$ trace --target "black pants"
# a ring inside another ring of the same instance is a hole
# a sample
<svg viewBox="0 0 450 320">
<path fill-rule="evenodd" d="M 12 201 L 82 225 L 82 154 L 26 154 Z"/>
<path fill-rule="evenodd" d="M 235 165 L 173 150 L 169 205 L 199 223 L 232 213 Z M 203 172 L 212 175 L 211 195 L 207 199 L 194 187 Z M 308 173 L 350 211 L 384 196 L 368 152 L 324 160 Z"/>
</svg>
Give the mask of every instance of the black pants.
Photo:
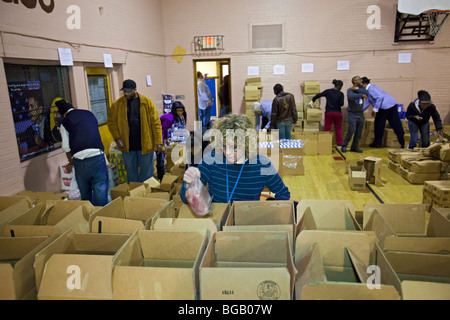
<svg viewBox="0 0 450 320">
<path fill-rule="evenodd" d="M 375 136 L 374 143 L 376 145 L 381 146 L 382 144 L 385 129 L 386 119 L 396 134 L 399 142 L 402 147 L 405 143 L 404 136 L 404 132 L 403 128 L 398 111 L 397 105 L 396 105 L 388 109 L 380 109 L 376 114 L 374 125 Z"/>
<path fill-rule="evenodd" d="M 265 117 L 262 117 L 262 122 L 261 120 L 262 124 L 261 122 L 261 128 L 259 129 L 264 129 L 268 123 L 269 121 L 269 119 Z"/>
</svg>

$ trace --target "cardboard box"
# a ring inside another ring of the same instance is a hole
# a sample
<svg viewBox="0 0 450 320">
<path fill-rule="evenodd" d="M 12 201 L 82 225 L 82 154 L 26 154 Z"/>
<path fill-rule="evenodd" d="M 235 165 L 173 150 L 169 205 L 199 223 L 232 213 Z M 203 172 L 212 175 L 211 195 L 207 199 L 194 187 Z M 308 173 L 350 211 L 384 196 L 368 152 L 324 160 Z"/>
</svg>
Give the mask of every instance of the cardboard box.
<svg viewBox="0 0 450 320">
<path fill-rule="evenodd" d="M 206 231 L 185 231 L 175 230 L 169 231 L 141 230 L 135 232 L 117 254 L 116 264 L 113 274 L 113 298 L 120 300 L 198 300 L 198 272 L 201 259 L 208 242 Z"/>
<path fill-rule="evenodd" d="M 306 95 L 312 94 L 316 95 L 316 94 L 321 92 L 320 89 L 320 85 L 319 81 L 304 81 L 303 84 L 303 94 Z"/>
<path fill-rule="evenodd" d="M 413 173 L 421 174 L 428 173 L 441 173 L 442 162 L 439 160 L 434 160 L 433 158 L 425 157 L 412 157 L 410 158 L 402 158 L 401 164 L 404 168 Z"/>
<path fill-rule="evenodd" d="M 370 184 L 374 184 L 376 186 L 380 187 L 384 186 L 381 176 L 382 163 L 383 159 L 381 158 L 370 157 L 366 157 L 365 159 L 364 157 L 364 166 L 367 172 L 367 180 Z"/>
<path fill-rule="evenodd" d="M 309 122 L 318 122 L 322 121 L 323 113 L 324 112 L 320 109 L 306 108 L 306 121 Z"/>
<path fill-rule="evenodd" d="M 183 204 L 180 209 L 178 213 L 178 218 L 188 219 L 192 219 L 196 221 L 203 220 L 211 220 L 217 227 L 218 231 L 222 231 L 223 227 L 225 224 L 228 217 L 231 206 L 230 204 L 220 203 L 212 203 L 211 208 L 213 212 L 205 216 L 197 216 L 192 210 L 188 204 Z"/>
<path fill-rule="evenodd" d="M 124 244 L 130 236 L 121 234 L 97 234 L 93 233 L 85 234 L 79 234 L 72 231 L 68 230 L 36 254 L 35 268 L 36 272 L 36 287 L 39 288 L 38 295 L 38 300 L 91 300 L 95 299 L 108 300 L 112 299 L 112 275 L 114 256 L 117 252 Z M 79 275 L 83 289 L 76 289 L 76 279 L 71 284 L 75 287 L 69 290 L 68 286 L 70 275 Z M 78 266 L 79 274 L 75 269 L 69 274 L 70 266 Z"/>
<path fill-rule="evenodd" d="M 278 172 L 281 177 L 286 176 L 300 176 L 305 175 L 305 168 L 303 162 L 303 156 L 295 155 L 287 155 L 283 153 L 281 153 L 280 158 L 280 160 Z"/>
<path fill-rule="evenodd" d="M 332 154 L 333 134 L 330 132 L 318 132 L 318 155 L 330 155 Z"/>
<path fill-rule="evenodd" d="M 369 300 L 399 300 L 401 289 L 400 281 L 381 250 L 376 243 L 376 238 L 373 234 L 360 232 L 318 231 L 305 230 L 298 235 L 296 243 L 295 265 L 298 271 L 295 286 L 296 300 L 354 300 L 358 299 Z M 377 290 L 371 290 L 367 284 L 373 284 L 368 266 L 374 266 L 378 267 L 380 284 Z"/>
<path fill-rule="evenodd" d="M 250 78 L 247 78 L 246 81 L 246 85 L 258 86 L 256 87 L 261 88 L 262 88 L 262 81 L 261 77 L 254 77 Z"/>
<path fill-rule="evenodd" d="M 130 184 L 124 183 L 112 189 L 111 190 L 111 199 L 114 200 L 119 197 L 124 198 L 128 196 L 133 197 L 144 197 L 144 196 L 146 192 L 146 187 L 144 183 L 137 183 L 131 182 Z"/>
<path fill-rule="evenodd" d="M 45 247 L 56 238 L 56 235 L 49 237 L 44 236 L 30 237 L 6 238 L 0 237 L 0 300 L 35 300 L 37 295 L 34 265 L 36 253 Z"/>
<path fill-rule="evenodd" d="M 348 182 L 351 189 L 351 190 L 356 191 L 364 191 L 366 190 L 366 186 L 367 172 L 364 167 L 365 166 L 349 166 Z"/>
<path fill-rule="evenodd" d="M 247 85 L 246 85 L 244 89 L 245 99 L 246 101 L 253 100 L 259 100 L 261 96 L 260 95 L 260 91 L 258 87 L 259 86 Z"/>
<path fill-rule="evenodd" d="M 450 300 L 450 284 L 444 283 L 440 283 L 420 281 L 402 281 L 403 300 L 429 300 L 433 301 L 440 300 Z"/>
<path fill-rule="evenodd" d="M 292 300 L 296 270 L 293 263 L 289 238 L 287 232 L 263 231 L 246 231 L 224 232 L 215 233 L 209 243 L 200 267 L 200 295 L 202 300 Z"/>
<path fill-rule="evenodd" d="M 388 160 L 388 168 L 389 168 L 393 171 L 398 174 L 400 174 L 400 166 L 402 166 L 398 163 L 396 163 L 390 160 Z"/>
<path fill-rule="evenodd" d="M 0 197 L 0 235 L 4 235 L 4 230 L 8 222 L 13 219 L 19 216 L 29 210 L 32 206 L 32 201 L 27 197 L 14 196 L 10 197 Z"/>
<path fill-rule="evenodd" d="M 428 224 L 427 233 L 427 237 L 450 237 L 450 209 L 432 208 Z"/>
<path fill-rule="evenodd" d="M 60 234 L 67 230 L 72 228 L 81 233 L 87 233 L 89 230 L 89 216 L 94 208 L 89 201 L 66 201 L 56 200 L 54 201 L 47 201 L 45 204 L 41 203 L 16 218 L 9 221 L 4 229 L 4 236 L 9 237 L 50 236 L 55 233 Z"/>
<path fill-rule="evenodd" d="M 167 192 L 171 190 L 176 182 L 179 180 L 179 176 L 169 175 L 171 174 L 165 174 L 161 182 L 161 184 L 160 189 L 163 191 L 167 191 Z"/>
<path fill-rule="evenodd" d="M 299 201 L 296 209 L 297 213 L 296 221 L 300 221 L 303 215 L 309 207 L 313 212 L 319 212 L 325 216 L 330 216 L 337 212 L 343 212 L 348 209 L 351 215 L 356 218 L 356 211 L 353 202 L 349 200 L 337 200 L 307 199 L 303 199 Z"/>
<path fill-rule="evenodd" d="M 301 232 L 305 230 L 314 230 L 337 231 L 360 231 L 362 230 L 360 226 L 353 215 L 350 213 L 350 209 L 346 208 L 342 210 L 343 209 L 336 209 L 332 211 L 322 211 L 318 210 L 314 211 L 308 207 L 304 212 L 300 220 L 297 225 L 296 230 L 297 236 Z"/>
<path fill-rule="evenodd" d="M 317 155 L 318 153 L 318 135 L 313 133 L 305 133 L 303 134 L 304 146 L 304 154 L 305 156 L 312 155 Z"/>
<path fill-rule="evenodd" d="M 144 230 L 151 219 L 162 210 L 169 205 L 173 208 L 173 202 L 167 202 L 166 200 L 158 199 L 127 197 L 123 199 L 119 197 L 91 215 L 89 220 L 90 232 L 95 233 L 106 233 L 112 234 L 116 233 L 121 234 L 133 234 L 137 230 Z"/>
<path fill-rule="evenodd" d="M 400 167 L 400 175 L 406 180 L 412 184 L 423 184 L 427 181 L 439 180 L 441 175 L 440 173 L 427 173 L 421 174 L 413 173 L 403 167 Z"/>
<path fill-rule="evenodd" d="M 393 162 L 399 164 L 401 164 L 402 158 L 405 157 L 405 158 L 410 156 L 412 157 L 416 157 L 420 155 L 421 155 L 421 151 L 414 150 L 408 149 L 389 149 L 388 152 L 388 158 Z"/>
<path fill-rule="evenodd" d="M 35 205 L 40 203 L 44 203 L 48 200 L 64 200 L 68 199 L 68 193 L 62 193 L 42 192 L 37 192 L 29 191 L 25 190 L 25 191 L 20 192 L 16 195 L 19 196 L 25 196 L 31 199 L 32 203 Z"/>
<path fill-rule="evenodd" d="M 294 248 L 295 240 L 295 233 L 296 225 L 294 207 L 293 201 L 235 201 L 231 207 L 230 213 L 223 228 L 223 231 L 280 231 L 288 233 L 292 249 Z"/>
<path fill-rule="evenodd" d="M 302 102 L 296 102 L 296 109 L 298 113 L 302 113 L 303 115 L 304 109 L 304 103 Z"/>
<path fill-rule="evenodd" d="M 305 120 L 304 122 L 303 120 L 303 132 L 310 133 L 314 133 L 319 131 L 320 127 L 320 122 L 309 122 Z"/>
<path fill-rule="evenodd" d="M 397 235 L 408 236 L 426 236 L 425 204 L 365 204 L 363 211 L 363 229 L 366 230 L 372 214 L 376 211 L 382 216 Z"/>
<path fill-rule="evenodd" d="M 399 278 L 403 282 L 407 281 L 416 282 L 425 282 L 420 284 L 416 283 L 417 286 L 412 293 L 408 290 L 403 292 L 405 299 L 411 299 L 412 296 L 422 296 L 430 283 L 443 283 L 447 284 L 442 291 L 435 292 L 434 295 L 443 299 L 449 296 L 448 289 L 450 286 L 450 255 L 421 253 L 401 252 L 390 251 L 385 253 L 387 259 Z"/>
<path fill-rule="evenodd" d="M 304 97 L 303 102 L 304 106 L 304 110 L 308 108 L 309 105 L 312 100 L 312 98 L 317 94 L 305 94 Z M 320 107 L 320 99 L 317 99 L 314 103 L 314 107 L 317 109 L 321 108 Z"/>
</svg>

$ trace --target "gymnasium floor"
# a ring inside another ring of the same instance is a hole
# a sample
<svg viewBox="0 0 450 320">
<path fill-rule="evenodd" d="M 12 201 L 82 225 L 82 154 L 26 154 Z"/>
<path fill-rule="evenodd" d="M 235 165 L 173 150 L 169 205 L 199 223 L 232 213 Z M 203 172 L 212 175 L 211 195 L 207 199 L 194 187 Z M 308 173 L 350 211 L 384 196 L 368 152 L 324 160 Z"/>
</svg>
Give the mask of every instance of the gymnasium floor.
<svg viewBox="0 0 450 320">
<path fill-rule="evenodd" d="M 411 184 L 399 175 L 388 168 L 387 164 L 388 156 L 388 148 L 360 148 L 365 152 L 361 154 L 350 152 L 342 153 L 347 160 L 357 160 L 367 157 L 375 157 L 383 159 L 382 172 L 383 187 L 377 187 L 374 185 L 370 185 L 373 191 L 367 190 L 363 192 L 351 190 L 348 183 L 348 176 L 345 172 L 346 160 L 341 155 L 334 146 L 332 156 L 305 156 L 303 160 L 305 168 L 305 176 L 287 176 L 283 177 L 284 183 L 288 186 L 291 193 L 291 199 L 298 201 L 305 199 L 351 200 L 357 211 L 362 211 L 365 203 L 380 203 L 380 199 L 383 203 L 422 203 L 423 195 L 423 185 L 415 185 Z M 340 158 L 343 160 L 337 160 L 334 158 Z"/>
</svg>

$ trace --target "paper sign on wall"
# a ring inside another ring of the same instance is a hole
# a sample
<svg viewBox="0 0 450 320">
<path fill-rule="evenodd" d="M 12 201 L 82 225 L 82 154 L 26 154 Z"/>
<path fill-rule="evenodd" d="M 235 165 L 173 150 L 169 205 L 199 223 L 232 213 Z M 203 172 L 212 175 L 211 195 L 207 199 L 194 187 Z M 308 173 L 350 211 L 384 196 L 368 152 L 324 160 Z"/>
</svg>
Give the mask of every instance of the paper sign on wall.
<svg viewBox="0 0 450 320">
<path fill-rule="evenodd" d="M 346 70 L 350 70 L 350 61 L 338 61 L 337 66 L 337 70 L 342 71 Z"/>
<path fill-rule="evenodd" d="M 59 57 L 61 66 L 73 66 L 73 60 L 72 53 L 70 48 L 58 48 Z"/>
<path fill-rule="evenodd" d="M 110 54 L 105 53 L 103 54 L 104 60 L 104 64 L 105 68 L 113 68 L 112 55 Z"/>
<path fill-rule="evenodd" d="M 411 63 L 412 54 L 410 53 L 400 53 L 398 56 L 398 63 Z"/>
<path fill-rule="evenodd" d="M 312 63 L 304 63 L 306 64 L 302 64 L 302 72 L 305 73 L 310 73 L 314 72 L 314 64 Z"/>
<path fill-rule="evenodd" d="M 152 80 L 150 75 L 147 75 L 146 77 L 147 85 L 150 86 L 152 85 Z"/>
<path fill-rule="evenodd" d="M 276 75 L 284 75 L 285 73 L 285 66 L 283 65 L 275 65 L 273 70 L 273 74 Z"/>
<path fill-rule="evenodd" d="M 259 67 L 257 66 L 249 66 L 248 69 L 248 76 L 259 76 Z"/>
</svg>

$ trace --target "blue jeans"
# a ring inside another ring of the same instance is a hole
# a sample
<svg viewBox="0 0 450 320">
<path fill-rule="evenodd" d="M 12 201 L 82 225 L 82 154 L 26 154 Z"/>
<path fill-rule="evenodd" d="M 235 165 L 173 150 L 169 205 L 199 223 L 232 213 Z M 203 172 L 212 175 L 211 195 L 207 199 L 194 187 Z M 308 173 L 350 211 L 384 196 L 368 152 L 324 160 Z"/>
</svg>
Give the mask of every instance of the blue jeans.
<svg viewBox="0 0 450 320">
<path fill-rule="evenodd" d="M 124 165 L 127 172 L 127 176 L 128 182 L 143 182 L 153 176 L 153 162 L 154 152 L 143 155 L 141 151 L 132 151 L 128 152 L 122 152 L 124 163 Z"/>
<path fill-rule="evenodd" d="M 204 109 L 199 109 L 199 119 L 202 123 L 202 125 L 205 129 L 207 127 L 210 121 L 211 115 L 211 107 L 207 107 L 207 108 L 203 110 Z"/>
<path fill-rule="evenodd" d="M 418 140 L 419 132 L 420 130 L 420 135 L 422 142 L 421 148 L 425 148 L 429 147 L 430 143 L 429 136 L 429 132 L 430 124 L 428 123 L 421 125 L 418 124 L 412 121 L 408 121 L 408 124 L 410 132 L 410 136 L 411 136 L 408 148 L 412 149 L 416 147 Z"/>
<path fill-rule="evenodd" d="M 82 160 L 74 158 L 73 160 L 75 171 L 75 175 L 80 192 L 82 200 L 89 201 L 95 206 L 104 206 L 108 204 L 108 172 L 105 159 L 105 154 L 100 155 Z"/>
<path fill-rule="evenodd" d="M 293 124 L 292 122 L 284 123 L 279 122 L 279 123 L 276 124 L 279 131 L 279 139 L 291 139 L 291 133 Z"/>
</svg>

